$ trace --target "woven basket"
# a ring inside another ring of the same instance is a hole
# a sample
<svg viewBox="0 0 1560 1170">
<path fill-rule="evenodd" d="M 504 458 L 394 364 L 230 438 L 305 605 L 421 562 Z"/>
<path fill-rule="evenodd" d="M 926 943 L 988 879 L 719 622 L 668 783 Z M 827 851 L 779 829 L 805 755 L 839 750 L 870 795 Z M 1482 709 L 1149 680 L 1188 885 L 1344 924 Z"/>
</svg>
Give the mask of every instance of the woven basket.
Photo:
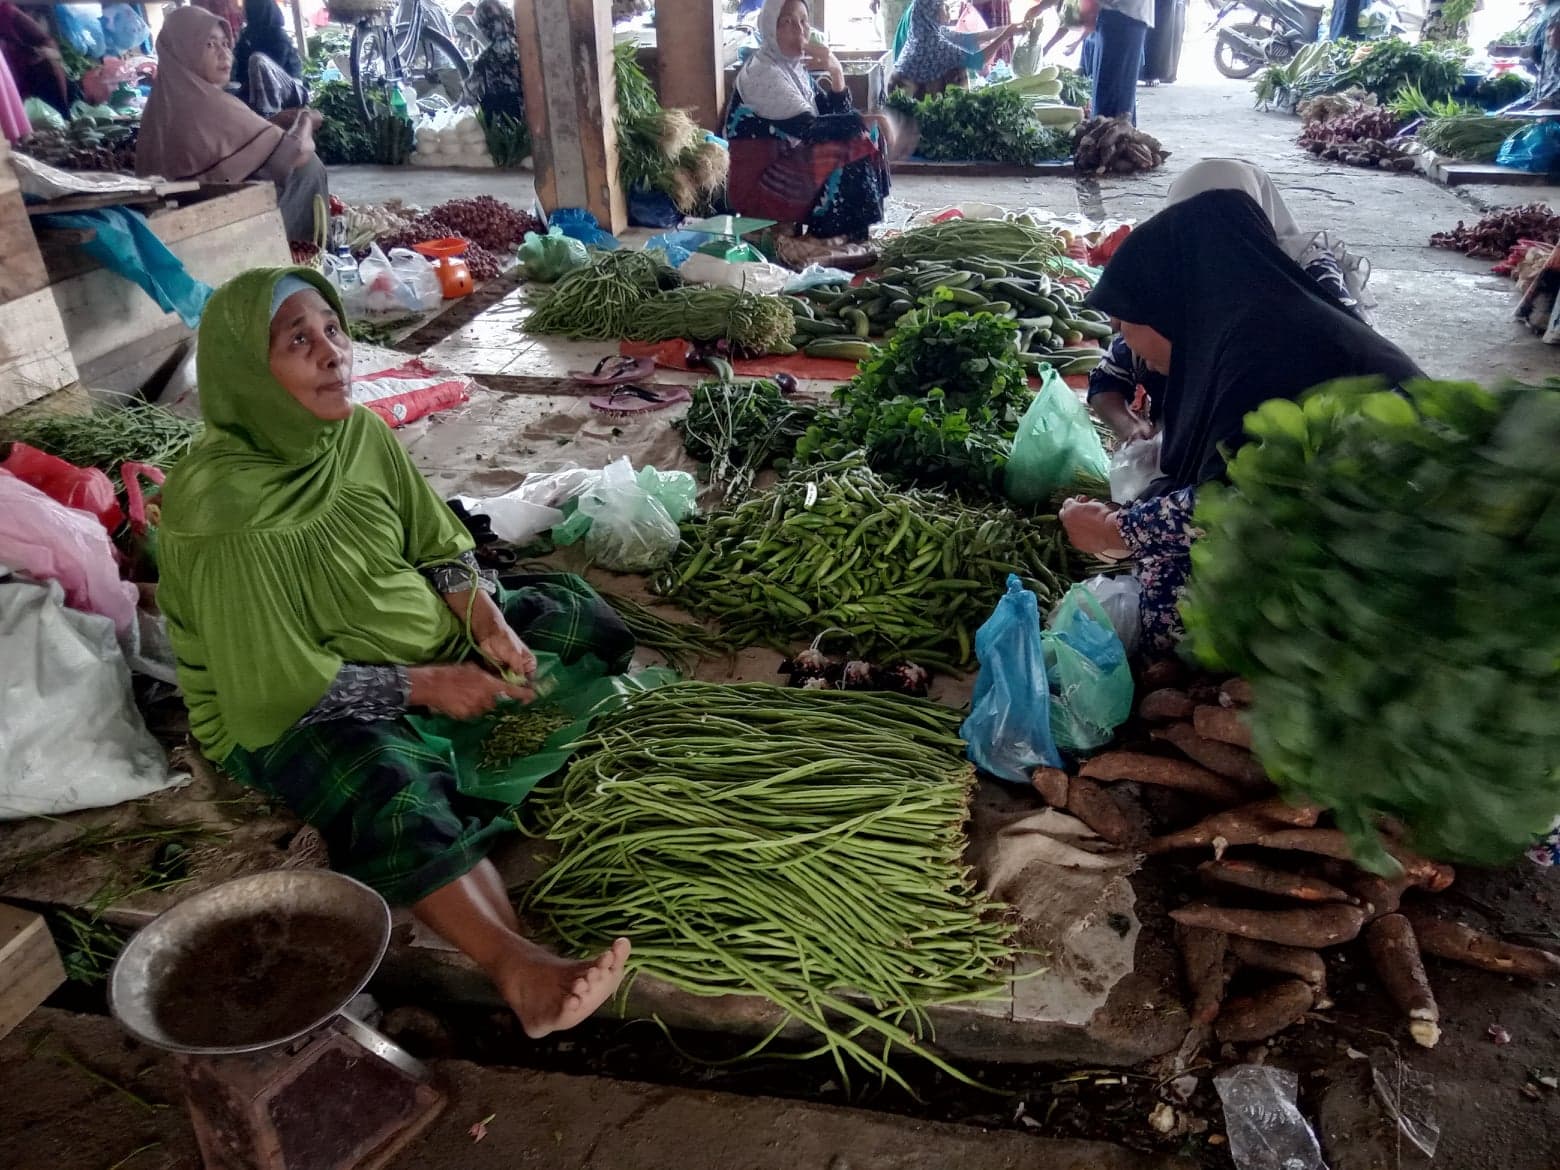
<svg viewBox="0 0 1560 1170">
<path fill-rule="evenodd" d="M 337 23 L 354 23 L 362 18 L 393 9 L 398 0 L 327 0 L 326 6 L 329 17 Z"/>
</svg>

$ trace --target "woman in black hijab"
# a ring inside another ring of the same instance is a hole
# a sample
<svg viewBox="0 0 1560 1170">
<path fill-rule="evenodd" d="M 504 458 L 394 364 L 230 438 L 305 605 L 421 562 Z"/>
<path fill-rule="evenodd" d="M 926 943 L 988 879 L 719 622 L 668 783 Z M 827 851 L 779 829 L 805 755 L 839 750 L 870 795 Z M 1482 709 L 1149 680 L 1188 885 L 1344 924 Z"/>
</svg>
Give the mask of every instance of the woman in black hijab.
<svg viewBox="0 0 1560 1170">
<path fill-rule="evenodd" d="M 244 0 L 245 23 L 234 49 L 233 78 L 238 85 L 240 99 L 262 116 L 270 118 L 282 110 L 307 105 L 308 93 L 303 81 L 303 65 L 297 49 L 287 31 L 281 10 L 275 0 Z"/>
<path fill-rule="evenodd" d="M 1072 543 L 1083 552 L 1135 557 L 1141 583 L 1144 644 L 1159 650 L 1170 650 L 1182 631 L 1175 605 L 1190 569 L 1191 519 L 1198 485 L 1224 476 L 1224 451 L 1242 443 L 1244 416 L 1272 398 L 1295 399 L 1311 387 L 1342 377 L 1377 376 L 1394 386 L 1424 375 L 1410 358 L 1349 313 L 1280 248 L 1271 223 L 1259 205 L 1244 192 L 1223 189 L 1206 192 L 1161 211 L 1133 232 L 1112 257 L 1088 302 L 1112 317 L 1134 353 L 1167 378 L 1161 404 L 1161 476 L 1140 500 L 1121 509 L 1097 501 L 1069 500 L 1060 514 Z"/>
</svg>

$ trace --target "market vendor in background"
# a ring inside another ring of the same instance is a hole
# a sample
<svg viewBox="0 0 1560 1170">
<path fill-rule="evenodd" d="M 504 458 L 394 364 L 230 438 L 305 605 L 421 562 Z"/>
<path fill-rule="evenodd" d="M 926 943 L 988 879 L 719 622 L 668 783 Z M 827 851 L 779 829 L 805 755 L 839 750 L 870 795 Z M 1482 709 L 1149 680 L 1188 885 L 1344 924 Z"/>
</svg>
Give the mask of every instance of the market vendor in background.
<svg viewBox="0 0 1560 1170">
<path fill-rule="evenodd" d="M 243 0 L 191 0 L 192 6 L 202 9 L 220 18 L 228 28 L 232 40 L 235 44 L 241 33 L 245 18 Z"/>
<path fill-rule="evenodd" d="M 245 23 L 234 48 L 232 78 L 237 84 L 240 99 L 262 117 L 269 118 L 283 110 L 307 106 L 308 91 L 303 79 L 303 63 L 287 29 L 276 0 L 244 0 Z"/>
<path fill-rule="evenodd" d="M 1136 125 L 1136 93 L 1143 62 L 1147 34 L 1154 22 L 1154 0 L 1098 0 L 1098 14 L 1094 30 L 1097 46 L 1094 62 L 1091 115 L 1101 117 L 1128 117 Z"/>
<path fill-rule="evenodd" d="M 889 90 L 904 88 L 917 98 L 940 93 L 950 85 L 962 86 L 969 72 L 985 74 L 1002 47 L 1009 44 L 1023 25 L 1010 24 L 978 33 L 959 32 L 948 28 L 945 0 L 915 0 L 908 14 L 909 35 L 896 58 L 888 85 Z"/>
<path fill-rule="evenodd" d="M 34 97 L 44 101 L 68 118 L 69 111 L 68 79 L 59 47 L 45 25 L 8 0 L 0 0 L 0 55 L 4 56 L 16 86 L 23 98 Z"/>
<path fill-rule="evenodd" d="M 1134 558 L 1142 587 L 1143 644 L 1153 652 L 1170 650 L 1182 632 L 1176 606 L 1191 569 L 1192 518 L 1198 486 L 1225 474 L 1223 450 L 1240 446 L 1246 414 L 1273 398 L 1295 399 L 1313 386 L 1343 377 L 1378 377 L 1395 386 L 1422 375 L 1414 361 L 1338 304 L 1284 251 L 1263 208 L 1245 191 L 1218 189 L 1197 194 L 1162 211 L 1131 233 L 1108 263 L 1088 303 L 1111 316 L 1135 353 L 1163 378 L 1161 476 L 1138 501 L 1123 507 L 1080 499 L 1064 504 L 1059 516 L 1073 545 L 1087 554 Z"/>
<path fill-rule="evenodd" d="M 340 300 L 322 275 L 311 269 L 258 269 L 239 276 L 213 294 L 200 324 L 197 356 L 204 437 L 167 477 L 159 533 L 159 604 L 165 614 L 193 734 L 209 758 L 235 777 L 283 803 L 322 834 L 334 867 L 376 889 L 482 966 L 532 1037 L 576 1025 L 604 1002 L 621 981 L 629 948 L 625 939 L 592 961 L 567 961 L 525 939 L 489 852 L 497 838 L 516 829 L 509 806 L 462 794 L 456 777 L 475 762 L 430 746 L 406 719 L 415 710 L 469 720 L 488 714 L 503 700 L 529 701 L 531 690 L 501 678 L 535 679 L 534 646 L 573 664 L 589 654 L 611 671 L 625 669 L 635 642 L 615 613 L 579 578 L 563 574 L 537 576 L 515 591 L 499 590 L 476 570 L 471 536 L 415 467 L 384 421 L 350 400 L 352 349 Z"/>
<path fill-rule="evenodd" d="M 760 46 L 739 72 L 725 134 L 731 146 L 727 198 L 736 213 L 774 220 L 782 225 L 780 253 L 788 261 L 807 248 L 796 242 L 803 231 L 814 244 L 826 247 L 865 241 L 871 225 L 880 221 L 890 184 L 886 153 L 892 149 L 893 129 L 886 115 L 855 113 L 839 62 L 825 44 L 810 35 L 808 6 L 803 0 L 765 0 L 759 19 Z M 811 69 L 823 74 L 815 82 Z"/>
<path fill-rule="evenodd" d="M 468 88 L 489 123 L 504 116 L 524 124 L 525 112 L 513 7 L 502 0 L 481 0 L 475 11 L 474 20 L 487 45 L 473 64 Z"/>
<path fill-rule="evenodd" d="M 1309 274 L 1321 289 L 1355 316 L 1367 321 L 1362 300 L 1370 270 L 1367 262 L 1351 253 L 1332 233 L 1300 229 L 1267 173 L 1256 165 L 1233 159 L 1206 159 L 1194 164 L 1170 183 L 1165 206 L 1173 205 L 1209 190 L 1241 190 L 1257 202 L 1273 228 L 1280 248 Z M 1108 342 L 1106 358 L 1089 374 L 1088 398 L 1091 406 L 1122 440 L 1150 437 L 1160 416 L 1164 394 L 1165 377 L 1150 369 L 1119 332 Z M 1140 388 L 1147 397 L 1149 409 L 1146 415 L 1133 410 Z"/>
<path fill-rule="evenodd" d="M 225 22 L 203 9 L 191 7 L 168 12 L 157 40 L 159 72 L 143 114 L 137 145 L 137 174 L 178 181 L 194 179 L 212 183 L 236 183 L 248 180 L 273 181 L 278 189 L 278 205 L 289 240 L 308 240 L 314 237 L 315 199 L 329 201 L 326 170 L 315 152 L 313 134 L 322 121 L 319 113 L 305 108 L 286 110 L 267 121 L 224 90 L 232 71 L 233 55 Z"/>
</svg>

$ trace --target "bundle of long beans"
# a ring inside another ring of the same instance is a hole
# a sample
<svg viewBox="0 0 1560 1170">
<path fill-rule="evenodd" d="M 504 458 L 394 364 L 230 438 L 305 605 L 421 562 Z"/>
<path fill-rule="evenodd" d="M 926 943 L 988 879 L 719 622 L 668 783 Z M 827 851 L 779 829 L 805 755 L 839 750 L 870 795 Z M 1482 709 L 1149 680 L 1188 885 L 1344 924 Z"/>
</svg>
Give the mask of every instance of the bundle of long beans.
<svg viewBox="0 0 1560 1170">
<path fill-rule="evenodd" d="M 968 1079 L 919 1044 L 930 1006 L 984 997 L 1005 985 L 1014 951 L 1000 908 L 975 889 L 961 856 L 972 776 L 957 735 L 958 712 L 925 701 L 864 694 L 689 682 L 638 694 L 589 741 L 557 784 L 537 790 L 529 803 L 560 856 L 528 893 L 526 903 L 561 944 L 585 953 L 623 934 L 634 942 L 629 967 L 698 995 L 759 994 L 783 1009 L 787 1017 L 753 1053 L 796 1019 L 815 1030 L 847 1083 L 849 1061 L 905 1085 L 888 1061 L 895 1046 L 914 1051 L 961 1080 Z"/>
<path fill-rule="evenodd" d="M 123 406 L 100 406 L 85 414 L 39 413 L 17 419 L 0 420 L 0 445 L 10 441 L 19 441 L 80 466 L 98 468 L 108 473 L 117 486 L 121 464 L 136 461 L 168 470 L 189 450 L 204 430 L 201 421 L 176 415 L 164 408 L 136 401 Z"/>
<path fill-rule="evenodd" d="M 958 261 L 964 259 L 1032 264 L 1063 255 L 1065 248 L 1057 231 L 1021 219 L 989 220 L 955 218 L 906 231 L 883 242 L 880 252 L 882 268 L 893 268 L 924 260 Z"/>
<path fill-rule="evenodd" d="M 796 330 L 794 315 L 787 299 L 723 287 L 677 288 L 640 303 L 630 316 L 626 336 L 640 341 L 657 342 L 678 338 L 699 341 L 727 341 L 735 353 L 752 356 L 795 352 L 790 340 Z"/>
<path fill-rule="evenodd" d="M 856 654 L 877 661 L 911 660 L 926 666 L 960 670 L 973 662 L 973 631 L 989 613 L 1009 573 L 1020 574 L 1046 607 L 1063 593 L 1070 572 L 1065 538 L 1054 516 L 1026 518 L 1006 509 L 973 508 L 932 490 L 895 490 L 856 457 L 795 471 L 770 490 L 753 495 L 730 511 L 707 514 L 683 524 L 684 542 L 672 563 L 653 581 L 653 589 L 695 613 L 719 619 L 723 633 L 735 643 L 785 645 L 788 638 L 809 638 L 831 628 L 854 637 Z"/>
<path fill-rule="evenodd" d="M 628 323 L 637 307 L 663 290 L 681 284 L 676 272 L 660 259 L 660 253 L 626 250 L 598 254 L 589 265 L 572 271 L 560 279 L 520 327 L 529 333 L 562 335 L 578 339 L 615 340 L 627 336 Z"/>
<path fill-rule="evenodd" d="M 699 624 L 668 619 L 630 598 L 601 589 L 600 594 L 619 616 L 640 646 L 660 653 L 671 666 L 686 674 L 702 659 L 729 657 L 735 648 L 723 635 Z"/>
</svg>

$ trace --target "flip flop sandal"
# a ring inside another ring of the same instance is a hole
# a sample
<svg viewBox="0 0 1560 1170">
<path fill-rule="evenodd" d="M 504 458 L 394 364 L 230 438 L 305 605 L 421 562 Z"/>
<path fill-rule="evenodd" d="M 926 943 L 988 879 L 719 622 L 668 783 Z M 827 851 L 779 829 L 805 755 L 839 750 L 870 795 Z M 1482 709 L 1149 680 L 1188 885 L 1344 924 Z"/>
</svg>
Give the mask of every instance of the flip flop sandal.
<svg viewBox="0 0 1560 1170">
<path fill-rule="evenodd" d="M 619 416 L 627 416 L 658 411 L 690 400 L 691 396 L 687 388 L 679 386 L 669 386 L 656 390 L 634 385 L 616 387 L 609 395 L 589 399 L 590 408 L 600 413 Z"/>
<path fill-rule="evenodd" d="M 587 385 L 608 386 L 632 382 L 653 375 L 655 368 L 654 358 L 614 355 L 601 359 L 590 374 L 570 370 L 569 377 L 573 380 Z"/>
</svg>

